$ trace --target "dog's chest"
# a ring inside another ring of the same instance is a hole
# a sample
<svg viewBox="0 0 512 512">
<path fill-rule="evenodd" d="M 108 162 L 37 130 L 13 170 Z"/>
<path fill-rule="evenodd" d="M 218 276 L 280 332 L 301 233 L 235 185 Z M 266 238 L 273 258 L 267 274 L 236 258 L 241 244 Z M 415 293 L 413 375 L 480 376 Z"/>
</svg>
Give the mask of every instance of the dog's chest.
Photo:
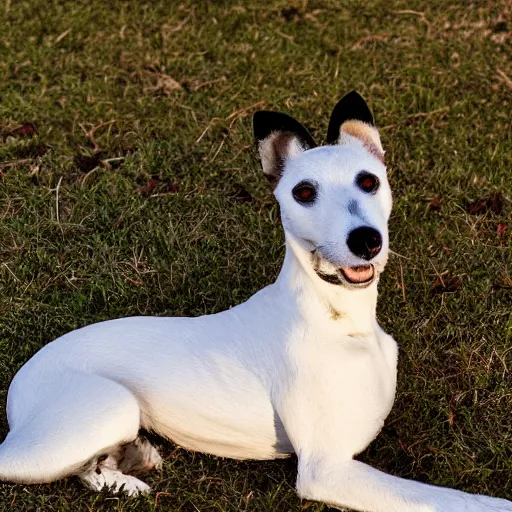
<svg viewBox="0 0 512 512">
<path fill-rule="evenodd" d="M 296 353 L 298 370 L 296 384 L 297 390 L 305 417 L 315 417 L 315 438 L 326 445 L 326 449 L 339 450 L 340 454 L 352 456 L 364 450 L 380 431 L 394 401 L 396 382 L 396 344 L 392 338 L 377 333 L 374 337 L 325 337 L 303 345 Z"/>
</svg>

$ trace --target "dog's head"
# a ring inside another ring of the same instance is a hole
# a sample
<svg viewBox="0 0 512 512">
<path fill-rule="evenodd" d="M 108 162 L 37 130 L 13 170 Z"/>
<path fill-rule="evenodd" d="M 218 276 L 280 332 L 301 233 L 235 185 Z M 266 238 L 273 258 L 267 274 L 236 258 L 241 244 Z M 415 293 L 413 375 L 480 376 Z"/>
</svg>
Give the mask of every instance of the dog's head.
<svg viewBox="0 0 512 512">
<path fill-rule="evenodd" d="M 330 284 L 356 288 L 366 287 L 376 280 L 386 263 L 389 249 L 387 222 L 390 214 L 392 201 L 384 163 L 384 152 L 370 110 L 361 96 L 354 91 L 342 98 L 333 110 L 328 127 L 327 145 L 318 147 L 309 133 L 299 122 L 285 114 L 267 111 L 256 112 L 253 119 L 254 133 L 265 175 L 274 187 L 274 193 L 280 205 L 282 221 L 286 235 L 319 277 Z"/>
</svg>

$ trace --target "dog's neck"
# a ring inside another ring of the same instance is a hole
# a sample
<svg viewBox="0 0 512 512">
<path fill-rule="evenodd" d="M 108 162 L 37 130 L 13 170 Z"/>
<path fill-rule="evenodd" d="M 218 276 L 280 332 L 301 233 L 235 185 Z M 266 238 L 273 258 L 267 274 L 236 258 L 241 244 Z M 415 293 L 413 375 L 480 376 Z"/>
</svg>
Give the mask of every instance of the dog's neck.
<svg viewBox="0 0 512 512">
<path fill-rule="evenodd" d="M 286 251 L 283 266 L 276 282 L 279 293 L 292 295 L 301 315 L 308 321 L 315 322 L 335 322 L 354 334 L 364 334 L 374 330 L 376 323 L 377 280 L 366 288 L 352 289 L 339 285 L 335 285 L 325 282 L 317 276 L 312 266 L 310 253 L 306 250 L 290 235 L 286 232 Z M 333 323 L 330 327 L 337 328 Z"/>
</svg>

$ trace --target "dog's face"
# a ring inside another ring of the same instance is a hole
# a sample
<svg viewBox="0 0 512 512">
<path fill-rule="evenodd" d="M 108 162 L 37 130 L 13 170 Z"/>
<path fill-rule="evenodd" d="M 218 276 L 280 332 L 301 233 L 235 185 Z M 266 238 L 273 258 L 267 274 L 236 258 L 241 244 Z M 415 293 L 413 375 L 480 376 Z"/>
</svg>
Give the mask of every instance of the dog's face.
<svg viewBox="0 0 512 512">
<path fill-rule="evenodd" d="M 376 279 L 386 264 L 389 249 L 387 223 L 391 209 L 391 194 L 386 174 L 381 143 L 370 112 L 365 102 L 357 93 L 353 92 L 343 98 L 336 106 L 330 120 L 326 146 L 317 147 L 305 128 L 289 116 L 271 112 L 257 112 L 254 117 L 254 128 L 265 175 L 275 187 L 274 192 L 280 206 L 283 226 L 287 234 L 304 254 L 308 254 L 308 262 L 319 278 L 333 285 L 355 288 L 367 287 Z"/>
</svg>

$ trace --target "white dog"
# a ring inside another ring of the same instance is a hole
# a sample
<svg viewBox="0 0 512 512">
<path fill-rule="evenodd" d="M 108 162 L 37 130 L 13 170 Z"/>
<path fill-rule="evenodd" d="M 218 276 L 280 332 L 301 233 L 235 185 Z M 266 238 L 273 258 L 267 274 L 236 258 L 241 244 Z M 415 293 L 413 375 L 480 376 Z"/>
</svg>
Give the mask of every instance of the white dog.
<svg viewBox="0 0 512 512">
<path fill-rule="evenodd" d="M 161 465 L 161 458 L 148 441 L 138 437 L 141 429 L 154 432 L 188 449 L 239 459 L 274 459 L 296 452 L 298 459 L 297 491 L 301 497 L 363 511 L 397 512 L 452 511 L 512 511 L 512 502 L 428 485 L 387 475 L 353 459 L 378 435 L 395 399 L 397 349 L 395 341 L 380 328 L 376 320 L 377 283 L 389 253 L 387 223 L 392 203 L 380 139 L 368 107 L 354 91 L 343 98 L 334 109 L 328 129 L 328 145 L 317 148 L 305 128 L 287 115 L 263 111 L 254 115 L 254 129 L 264 171 L 279 202 L 286 241 L 285 261 L 277 280 L 240 305 L 222 313 L 194 318 L 134 317 L 99 323 L 69 333 L 42 348 L 16 375 L 8 391 L 7 410 L 10 431 L 0 449 L 0 480 L 28 483 L 48 482 L 75 474 L 94 490 L 106 486 L 133 494 L 150 490 L 146 484 L 128 473 Z"/>
</svg>

